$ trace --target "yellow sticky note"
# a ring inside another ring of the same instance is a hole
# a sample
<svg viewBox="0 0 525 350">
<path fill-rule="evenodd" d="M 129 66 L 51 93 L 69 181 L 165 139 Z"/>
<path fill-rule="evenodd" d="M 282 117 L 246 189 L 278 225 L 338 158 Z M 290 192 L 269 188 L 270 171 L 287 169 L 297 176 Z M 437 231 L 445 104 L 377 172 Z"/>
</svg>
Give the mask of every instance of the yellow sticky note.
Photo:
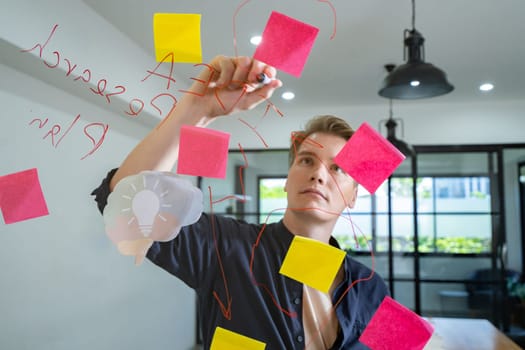
<svg viewBox="0 0 525 350">
<path fill-rule="evenodd" d="M 174 62 L 191 63 L 202 63 L 201 37 L 200 30 L 201 14 L 195 14 L 159 13 L 155 13 L 153 19 L 153 26 L 154 40 L 156 59 L 159 62 L 163 61 L 166 55 L 173 52 Z"/>
<path fill-rule="evenodd" d="M 340 249 L 313 239 L 307 238 L 300 236 L 295 236 L 286 255 L 280 270 L 280 273 L 312 287 L 323 292 L 327 293 L 334 280 L 341 265 L 345 257 L 346 253 Z"/>
<path fill-rule="evenodd" d="M 217 327 L 214 334 L 210 348 L 210 350 L 265 350 L 266 344 L 257 340 L 247 337 L 220 327 Z"/>
</svg>

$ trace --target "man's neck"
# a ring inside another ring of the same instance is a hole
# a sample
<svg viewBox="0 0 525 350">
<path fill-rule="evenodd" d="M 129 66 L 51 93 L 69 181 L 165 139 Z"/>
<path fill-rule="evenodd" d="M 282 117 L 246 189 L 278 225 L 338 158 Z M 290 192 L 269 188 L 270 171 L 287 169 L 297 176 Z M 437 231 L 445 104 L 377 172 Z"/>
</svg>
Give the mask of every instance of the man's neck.
<svg viewBox="0 0 525 350">
<path fill-rule="evenodd" d="M 322 220 L 310 214 L 306 211 L 295 211 L 288 208 L 285 212 L 283 219 L 283 223 L 292 234 L 314 239 L 328 244 L 330 238 L 337 219 L 329 220 Z"/>
</svg>

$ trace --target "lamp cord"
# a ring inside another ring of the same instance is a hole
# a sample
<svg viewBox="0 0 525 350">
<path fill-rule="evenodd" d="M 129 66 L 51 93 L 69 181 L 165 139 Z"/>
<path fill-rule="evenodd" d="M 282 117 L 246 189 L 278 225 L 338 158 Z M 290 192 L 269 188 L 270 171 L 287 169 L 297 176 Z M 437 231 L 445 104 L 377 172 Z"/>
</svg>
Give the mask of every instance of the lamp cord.
<svg viewBox="0 0 525 350">
<path fill-rule="evenodd" d="M 412 29 L 414 32 L 415 28 L 415 0 L 412 0 Z"/>
</svg>

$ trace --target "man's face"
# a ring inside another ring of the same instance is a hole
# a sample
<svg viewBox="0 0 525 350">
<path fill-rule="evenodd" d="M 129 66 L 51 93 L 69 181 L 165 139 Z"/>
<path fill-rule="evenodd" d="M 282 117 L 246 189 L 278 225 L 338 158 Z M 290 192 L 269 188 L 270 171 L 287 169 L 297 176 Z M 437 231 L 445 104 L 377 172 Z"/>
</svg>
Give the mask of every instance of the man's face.
<svg viewBox="0 0 525 350">
<path fill-rule="evenodd" d="M 357 183 L 333 161 L 336 156 L 346 143 L 344 138 L 334 135 L 323 133 L 314 133 L 304 140 L 296 152 L 295 158 L 289 170 L 285 188 L 288 200 L 288 208 L 292 210 L 310 209 L 315 208 L 320 210 L 308 211 L 314 212 L 321 217 L 327 217 L 327 213 L 332 220 L 334 215 L 338 215 L 347 207 L 353 207 L 357 196 Z"/>
</svg>

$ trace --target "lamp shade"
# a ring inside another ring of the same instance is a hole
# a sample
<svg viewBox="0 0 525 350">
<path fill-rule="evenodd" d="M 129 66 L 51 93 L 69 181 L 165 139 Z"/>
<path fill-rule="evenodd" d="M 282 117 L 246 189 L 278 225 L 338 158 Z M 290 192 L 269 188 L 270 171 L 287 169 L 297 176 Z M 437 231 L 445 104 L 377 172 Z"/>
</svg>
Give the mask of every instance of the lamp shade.
<svg viewBox="0 0 525 350">
<path fill-rule="evenodd" d="M 391 117 L 386 123 L 387 131 L 387 140 L 393 145 L 402 153 L 407 157 L 413 157 L 415 153 L 414 149 L 408 144 L 402 140 L 397 138 L 395 131 L 397 126 L 397 122 Z"/>
<path fill-rule="evenodd" d="M 419 61 L 421 62 L 410 62 L 399 66 L 392 71 L 384 80 L 378 95 L 388 98 L 399 99 L 415 99 L 433 97 L 442 95 L 450 92 L 455 88 L 446 80 L 446 74 L 440 69 L 431 64 Z M 417 87 L 412 85 L 417 83 Z"/>
<path fill-rule="evenodd" d="M 451 92 L 455 88 L 446 80 L 446 74 L 440 69 L 431 64 L 424 61 L 424 37 L 417 30 L 413 29 L 404 31 L 404 40 L 405 56 L 409 56 L 407 62 L 391 70 L 383 82 L 382 86 L 379 91 L 380 96 L 393 99 L 414 99 L 434 97 Z"/>
</svg>

